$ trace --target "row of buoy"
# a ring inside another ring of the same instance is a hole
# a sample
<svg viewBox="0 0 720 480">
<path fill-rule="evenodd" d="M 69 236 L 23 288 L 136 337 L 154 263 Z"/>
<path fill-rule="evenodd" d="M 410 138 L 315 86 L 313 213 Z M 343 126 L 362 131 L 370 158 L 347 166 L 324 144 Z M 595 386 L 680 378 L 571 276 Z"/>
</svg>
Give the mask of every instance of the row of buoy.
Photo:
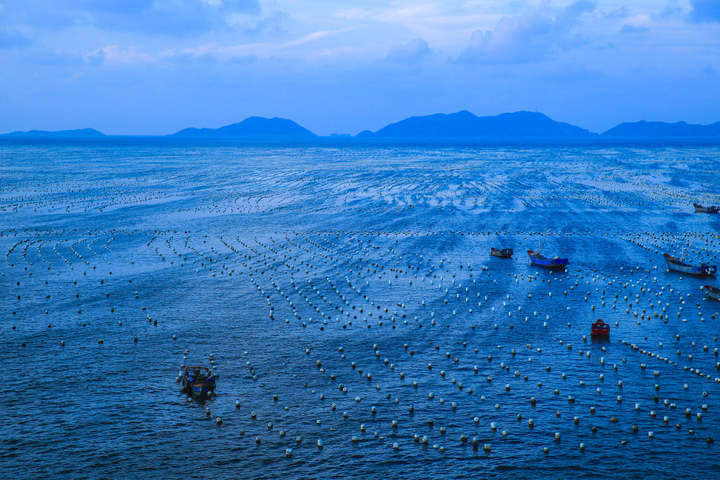
<svg viewBox="0 0 720 480">
<path fill-rule="evenodd" d="M 332 327 L 334 329 L 336 325 L 348 325 L 347 321 L 340 322 L 336 322 L 338 316 L 344 320 L 347 316 L 344 311 L 340 311 L 340 309 L 346 310 L 351 317 L 354 315 L 352 305 L 356 306 L 356 312 L 359 308 L 363 308 L 364 312 L 371 312 L 375 315 L 383 315 L 384 319 L 395 316 L 397 320 L 401 320 L 404 313 L 409 322 L 405 324 L 401 321 L 395 323 L 397 325 L 409 325 L 409 329 L 417 324 L 413 318 L 413 314 L 408 314 L 404 312 L 423 307 L 414 307 L 411 302 L 406 300 L 398 302 L 386 301 L 382 304 L 378 300 L 371 297 L 372 288 L 364 289 L 363 284 L 372 280 L 371 276 L 359 276 L 355 274 L 346 275 L 347 278 L 335 277 L 328 275 L 318 283 L 313 281 L 307 282 L 307 279 L 301 278 L 301 274 L 296 261 L 286 259 L 285 263 L 279 262 L 279 258 L 273 259 L 269 253 L 265 262 L 259 261 L 257 252 L 265 251 L 260 246 L 253 255 L 253 261 L 249 262 L 245 259 L 247 265 L 242 269 L 245 272 L 243 278 L 247 279 L 247 272 L 253 273 L 253 281 L 259 294 L 268 302 L 269 308 L 275 318 L 283 318 L 284 314 L 280 312 L 280 306 L 276 302 L 276 298 L 280 296 L 292 297 L 290 296 L 300 295 L 299 291 L 301 290 L 303 296 L 308 298 L 303 300 L 307 306 L 311 308 L 316 312 L 313 316 L 319 315 L 315 308 L 321 309 L 326 316 L 320 316 L 320 322 L 315 324 L 323 328 L 327 329 Z M 463 295 L 463 289 L 467 288 L 474 289 L 479 289 L 481 284 L 481 276 L 475 269 L 473 278 L 479 282 L 474 284 L 467 283 L 468 276 L 466 275 L 453 277 L 452 275 L 458 272 L 450 271 L 449 262 L 443 262 L 448 272 L 445 279 L 438 279 L 443 275 L 438 273 L 433 280 L 438 283 L 437 287 L 442 290 L 446 297 L 447 303 L 437 304 L 433 307 L 435 309 L 432 321 L 445 322 L 454 324 L 459 322 L 448 322 L 447 319 L 451 316 L 450 312 L 455 308 L 454 302 L 463 301 L 463 297 L 456 297 L 453 301 L 452 289 L 457 291 L 457 295 Z M 457 376 L 454 372 L 453 364 L 460 366 L 466 362 L 454 352 L 450 352 L 440 351 L 437 358 L 430 363 L 438 366 L 431 370 L 450 384 L 452 377 Z M 210 247 L 212 253 L 204 255 L 201 262 L 205 264 L 200 266 L 206 271 L 216 270 L 216 272 L 232 270 L 233 267 L 223 268 L 222 263 L 217 263 L 225 261 L 233 257 L 224 257 Z M 382 280 L 387 280 L 387 275 L 391 276 L 390 280 L 394 285 L 398 283 L 400 279 L 394 277 L 401 276 L 404 274 L 415 275 L 414 269 L 401 268 L 397 268 L 392 265 L 380 270 L 385 270 Z M 485 296 L 480 296 L 479 300 L 484 305 L 475 307 L 479 313 L 483 306 L 491 306 L 499 311 L 508 310 L 516 306 L 511 304 L 506 297 L 504 300 L 508 305 L 501 305 L 496 298 Z M 390 365 L 394 364 L 399 360 L 389 359 L 387 365 L 383 360 L 386 354 L 379 349 L 373 349 L 368 358 L 375 359 L 380 362 L 389 370 Z M 295 288 L 291 288 L 287 286 L 287 270 L 283 271 L 280 266 L 286 264 L 294 266 Z M 374 388 L 382 378 L 373 373 L 372 377 L 368 378 L 368 366 L 364 365 L 361 368 L 366 372 L 362 380 L 371 382 L 369 389 Z M 300 309 L 300 303 L 295 302 L 295 311 L 298 312 L 298 316 L 302 316 L 307 325 L 310 325 L 309 316 Z M 393 430 L 398 429 L 404 431 L 407 427 L 401 421 L 397 421 L 395 428 L 390 424 L 389 429 Z M 406 288 L 420 288 L 424 285 L 423 280 L 412 278 L 414 280 L 413 287 Z M 565 283 L 568 287 L 569 292 L 572 292 L 572 285 L 561 279 L 551 278 L 551 282 Z M 513 393 L 515 390 L 512 383 L 506 383 L 501 381 L 500 385 L 507 385 L 509 388 L 505 390 L 509 393 Z M 321 358 L 317 358 L 315 362 L 321 362 L 321 365 L 315 365 L 317 369 L 326 368 Z M 308 267 L 311 272 L 323 271 L 323 267 L 315 265 L 317 268 Z M 418 355 L 416 360 L 409 360 L 410 365 L 416 365 L 422 361 Z M 439 403 L 441 395 L 432 394 L 432 400 Z M 331 255 L 326 255 L 324 258 L 332 264 L 336 259 L 333 259 Z M 536 277 L 532 280 L 528 280 L 528 284 L 534 283 L 536 286 L 540 277 Z M 348 320 L 357 323 L 362 322 L 362 315 L 357 315 L 360 318 Z M 459 401 L 461 410 L 467 408 L 467 404 L 463 401 Z M 498 354 L 494 364 L 498 364 L 504 356 Z M 522 378 L 527 375 L 521 373 L 519 377 L 514 377 L 514 373 L 509 373 L 510 378 Z M 283 251 L 279 246 L 272 245 L 271 248 L 279 252 Z M 443 430 L 447 435 L 446 426 L 436 427 L 437 431 Z M 506 324 L 501 318 L 494 321 L 500 325 Z M 533 355 L 544 356 L 543 352 L 535 351 Z M 497 277 L 497 273 L 490 269 L 488 273 Z M 471 290 L 466 298 L 471 297 L 473 293 L 480 293 Z M 366 396 L 361 393 L 353 398 L 358 398 Z M 373 415 L 372 410 L 376 406 L 372 405 L 370 409 L 370 415 Z M 403 442 L 392 442 L 399 447 Z M 424 350 L 413 346 L 419 353 Z M 351 382 L 347 382 L 346 386 L 355 385 Z M 416 403 L 421 404 L 422 395 Z M 231 251 L 234 258 L 239 255 Z M 358 365 L 362 365 L 361 360 L 357 359 Z M 637 294 L 640 295 L 646 295 L 645 291 Z M 381 385 L 380 390 L 382 393 L 384 385 Z M 532 320 L 536 315 L 529 315 Z M 463 268 L 463 272 L 468 272 L 469 276 L 469 271 Z M 451 403 L 447 402 L 446 406 L 450 407 Z M 503 367 L 500 372 L 507 371 Z M 434 392 L 426 392 L 428 396 Z M 363 306 L 358 308 L 360 301 Z M 481 318 L 487 313 L 481 313 Z M 457 383 L 455 383 L 453 388 L 457 388 Z M 465 434 L 467 439 L 472 437 Z M 590 279 L 592 275 L 584 277 Z M 533 420 L 533 427 L 535 427 L 535 420 Z M 383 327 L 378 324 L 374 327 Z M 638 304 L 634 300 L 632 304 Z M 388 319 L 388 325 L 392 322 Z M 513 370 L 517 367 L 509 367 Z M 465 390 L 471 387 L 465 386 Z M 284 325 L 279 322 L 278 326 Z M 355 403 L 366 403 L 364 401 Z M 231 265 L 237 265 L 232 263 L 228 262 Z M 367 253 L 372 253 L 369 249 Z M 447 361 L 447 365 L 442 364 Z M 647 287 L 638 287 L 644 289 Z M 546 322 L 551 319 L 545 319 Z M 457 269 L 460 270 L 458 264 Z M 270 294 L 271 298 L 267 298 Z M 546 346 L 543 350 L 547 350 Z M 457 357 L 458 361 L 454 361 Z M 525 418 L 529 418 L 526 414 Z"/>
</svg>

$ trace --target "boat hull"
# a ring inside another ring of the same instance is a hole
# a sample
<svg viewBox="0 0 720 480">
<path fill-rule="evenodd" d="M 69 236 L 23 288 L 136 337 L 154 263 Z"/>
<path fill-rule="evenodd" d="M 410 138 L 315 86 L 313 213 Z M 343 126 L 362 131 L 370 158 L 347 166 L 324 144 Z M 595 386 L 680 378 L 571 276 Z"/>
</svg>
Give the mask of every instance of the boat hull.
<svg viewBox="0 0 720 480">
<path fill-rule="evenodd" d="M 707 285 L 707 286 L 702 287 L 707 297 L 716 301 L 720 302 L 720 288 L 718 288 Z"/>
<path fill-rule="evenodd" d="M 513 253 L 513 249 L 499 249 L 491 248 L 491 255 L 500 258 L 512 258 Z"/>
<path fill-rule="evenodd" d="M 548 258 L 541 255 L 532 251 L 527 251 L 530 258 L 531 265 L 540 267 L 548 269 L 554 269 L 558 270 L 565 269 L 569 264 L 569 260 L 566 258 Z"/>
<path fill-rule="evenodd" d="M 716 214 L 720 211 L 720 207 L 716 206 L 714 206 L 704 207 L 698 204 L 694 204 L 695 213 L 701 213 Z"/>
<path fill-rule="evenodd" d="M 592 324 L 591 329 L 591 337 L 600 337 L 605 338 L 609 337 L 610 331 L 610 326 L 606 323 L 601 320 Z"/>
<path fill-rule="evenodd" d="M 565 262 L 548 262 L 535 260 L 531 260 L 531 265 L 549 269 L 564 269 L 570 263 L 566 260 Z"/>
<path fill-rule="evenodd" d="M 202 400 L 206 399 L 209 395 L 211 391 L 208 385 L 203 384 L 201 385 L 196 384 L 191 386 L 190 392 L 193 398 L 197 399 Z"/>
<path fill-rule="evenodd" d="M 716 266 L 712 265 L 704 264 L 698 266 L 687 264 L 672 256 L 665 254 L 665 257 L 668 269 L 672 271 L 689 275 L 700 277 L 714 277 L 716 273 Z"/>
<path fill-rule="evenodd" d="M 181 391 L 196 400 L 203 401 L 214 395 L 216 381 L 216 377 L 207 367 L 185 367 L 182 373 L 182 386 Z"/>
</svg>

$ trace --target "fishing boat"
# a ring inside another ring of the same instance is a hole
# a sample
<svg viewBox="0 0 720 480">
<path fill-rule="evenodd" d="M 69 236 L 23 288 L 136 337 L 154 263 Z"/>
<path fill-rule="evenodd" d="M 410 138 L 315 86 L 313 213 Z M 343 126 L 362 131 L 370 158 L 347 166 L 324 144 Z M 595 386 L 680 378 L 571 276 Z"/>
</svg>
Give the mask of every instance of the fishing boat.
<svg viewBox="0 0 720 480">
<path fill-rule="evenodd" d="M 532 250 L 528 250 L 528 254 L 531 261 L 531 265 L 538 266 L 551 269 L 563 269 L 569 264 L 569 260 L 566 258 L 561 258 L 557 257 L 553 258 L 546 257 L 539 253 Z"/>
<path fill-rule="evenodd" d="M 509 248 L 505 248 L 501 249 L 491 248 L 491 255 L 496 257 L 503 258 L 511 258 L 513 254 L 513 250 Z"/>
<path fill-rule="evenodd" d="M 720 211 L 720 207 L 718 206 L 711 206 L 705 207 L 697 203 L 693 204 L 695 211 L 695 213 L 703 213 L 716 214 Z"/>
<path fill-rule="evenodd" d="M 591 325 L 591 336 L 596 337 L 608 337 L 610 332 L 610 326 L 601 319 L 599 319 Z"/>
<path fill-rule="evenodd" d="M 706 295 L 710 298 L 717 301 L 720 301 L 720 288 L 708 285 L 704 285 L 703 289 Z"/>
<path fill-rule="evenodd" d="M 182 385 L 181 392 L 186 394 L 197 400 L 203 401 L 213 395 L 215 390 L 216 378 L 214 374 L 209 368 L 201 366 L 184 366 L 182 372 Z"/>
<path fill-rule="evenodd" d="M 717 269 L 716 265 L 711 265 L 704 263 L 698 266 L 686 263 L 679 258 L 670 255 L 666 253 L 664 255 L 669 270 L 691 275 L 702 277 L 714 277 Z"/>
</svg>

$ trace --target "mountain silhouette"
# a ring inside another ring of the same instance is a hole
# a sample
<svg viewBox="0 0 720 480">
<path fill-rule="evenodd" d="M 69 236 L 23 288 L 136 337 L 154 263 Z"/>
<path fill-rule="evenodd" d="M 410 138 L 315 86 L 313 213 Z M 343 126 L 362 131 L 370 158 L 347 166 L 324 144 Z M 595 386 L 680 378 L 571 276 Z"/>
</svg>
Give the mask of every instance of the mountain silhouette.
<svg viewBox="0 0 720 480">
<path fill-rule="evenodd" d="M 175 133 L 171 136 L 180 137 L 205 138 L 283 139 L 304 139 L 317 137 L 316 135 L 302 126 L 291 120 L 276 117 L 274 118 L 266 118 L 254 116 L 246 119 L 240 122 L 213 129 L 211 128 L 186 128 Z"/>
<path fill-rule="evenodd" d="M 596 136 L 596 134 L 582 128 L 566 123 L 554 121 L 542 113 L 522 111 L 491 116 L 479 117 L 468 111 L 461 111 L 450 114 L 437 114 L 411 117 L 388 125 L 375 132 L 365 131 L 358 134 L 358 138 L 409 139 L 507 138 L 584 138 Z"/>
<path fill-rule="evenodd" d="M 87 138 L 104 137 L 105 135 L 100 131 L 90 128 L 86 128 L 84 129 L 65 130 L 55 131 L 36 130 L 22 131 L 16 131 L 1 135 L 0 136 L 7 137 L 32 138 Z"/>
<path fill-rule="evenodd" d="M 277 117 L 271 118 L 252 116 L 240 122 L 216 128 L 186 128 L 168 136 L 173 138 L 228 139 L 278 141 L 295 140 L 317 142 L 333 141 L 364 142 L 399 140 L 413 142 L 438 141 L 456 142 L 468 140 L 497 142 L 517 140 L 527 142 L 552 140 L 574 144 L 585 141 L 613 142 L 627 140 L 700 142 L 720 140 L 720 122 L 706 125 L 688 123 L 683 121 L 674 123 L 650 121 L 627 122 L 621 123 L 600 134 L 568 123 L 558 122 L 539 112 L 521 111 L 490 116 L 477 116 L 467 110 L 449 114 L 440 113 L 423 116 L 414 116 L 387 125 L 376 131 L 364 130 L 356 135 L 336 134 L 320 137 L 292 120 Z M 93 128 L 71 130 L 51 131 L 40 130 L 18 131 L 0 134 L 0 138 L 112 138 Z"/>
<path fill-rule="evenodd" d="M 622 123 L 601 134 L 606 137 L 631 138 L 669 138 L 692 137 L 703 137 L 707 138 L 720 136 L 720 122 L 707 125 L 691 124 L 684 122 L 669 123 L 665 122 L 657 122 L 640 121 L 636 122 L 628 122 Z"/>
</svg>

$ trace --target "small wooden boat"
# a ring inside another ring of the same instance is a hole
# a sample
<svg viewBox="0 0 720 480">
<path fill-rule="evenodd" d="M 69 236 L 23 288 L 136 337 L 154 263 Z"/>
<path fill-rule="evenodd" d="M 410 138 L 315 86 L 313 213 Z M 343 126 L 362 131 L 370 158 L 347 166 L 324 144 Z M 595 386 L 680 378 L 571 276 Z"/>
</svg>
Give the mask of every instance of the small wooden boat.
<svg viewBox="0 0 720 480">
<path fill-rule="evenodd" d="M 531 261 L 531 265 L 538 266 L 545 268 L 554 269 L 563 269 L 570 264 L 568 258 L 557 258 L 559 257 L 552 258 L 544 257 L 541 253 L 528 250 L 528 254 Z"/>
<path fill-rule="evenodd" d="M 695 213 L 703 213 L 716 214 L 720 211 L 720 207 L 718 206 L 711 206 L 705 207 L 697 203 L 693 204 L 695 211 Z"/>
<path fill-rule="evenodd" d="M 717 270 L 717 266 L 704 263 L 698 266 L 689 264 L 684 262 L 680 259 L 672 256 L 666 253 L 664 255 L 669 270 L 691 275 L 702 277 L 714 277 Z"/>
<path fill-rule="evenodd" d="M 512 249 L 508 248 L 501 249 L 491 248 L 491 255 L 496 257 L 503 258 L 512 258 L 513 253 L 514 253 Z"/>
<path fill-rule="evenodd" d="M 610 326 L 601 319 L 599 319 L 591 325 L 591 336 L 596 337 L 608 337 L 610 332 Z"/>
<path fill-rule="evenodd" d="M 710 298 L 717 301 L 720 301 L 720 288 L 708 285 L 704 285 L 703 289 L 708 298 Z"/>
<path fill-rule="evenodd" d="M 182 385 L 181 392 L 186 394 L 197 400 L 203 401 L 213 395 L 215 390 L 216 378 L 214 374 L 209 368 L 200 366 L 185 366 L 182 372 Z"/>
</svg>

